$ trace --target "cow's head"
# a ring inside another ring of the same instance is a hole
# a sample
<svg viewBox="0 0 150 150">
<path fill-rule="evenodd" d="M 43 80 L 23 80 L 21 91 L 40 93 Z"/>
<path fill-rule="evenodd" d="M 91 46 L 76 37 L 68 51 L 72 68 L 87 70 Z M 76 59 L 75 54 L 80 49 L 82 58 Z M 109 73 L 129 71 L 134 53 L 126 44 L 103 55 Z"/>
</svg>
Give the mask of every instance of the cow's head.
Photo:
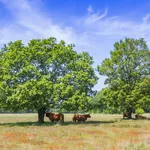
<svg viewBox="0 0 150 150">
<path fill-rule="evenodd" d="M 50 113 L 48 111 L 46 114 L 46 117 L 49 117 L 50 115 Z"/>
<path fill-rule="evenodd" d="M 86 114 L 87 118 L 91 118 L 91 115 L 90 114 Z"/>
</svg>

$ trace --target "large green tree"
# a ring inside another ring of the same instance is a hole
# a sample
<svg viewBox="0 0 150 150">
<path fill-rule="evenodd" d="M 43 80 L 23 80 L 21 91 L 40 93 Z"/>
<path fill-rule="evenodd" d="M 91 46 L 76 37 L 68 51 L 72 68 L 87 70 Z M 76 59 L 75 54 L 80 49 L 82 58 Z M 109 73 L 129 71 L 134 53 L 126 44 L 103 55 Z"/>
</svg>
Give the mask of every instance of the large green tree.
<svg viewBox="0 0 150 150">
<path fill-rule="evenodd" d="M 149 93 L 148 92 L 144 94 L 139 97 L 136 96 L 136 92 L 138 89 L 138 93 L 143 93 L 141 86 L 147 81 L 146 79 L 149 74 L 150 76 L 150 52 L 147 45 L 143 38 L 137 39 L 126 38 L 124 41 L 122 40 L 119 41 L 114 44 L 114 50 L 110 52 L 110 58 L 106 58 L 98 67 L 98 72 L 99 70 L 100 75 L 104 75 L 107 77 L 104 84 L 108 84 L 108 87 L 113 91 L 112 96 L 116 98 L 112 100 L 115 102 L 113 102 L 114 106 L 119 104 L 120 107 L 122 111 L 126 111 L 130 112 L 129 118 L 132 118 L 131 114 L 135 108 L 139 106 L 137 105 L 143 103 L 146 101 L 150 104 L 150 100 L 148 95 Z M 141 82 L 145 81 L 143 84 Z"/>
<path fill-rule="evenodd" d="M 78 54 L 77 52 L 73 50 L 74 45 L 66 45 L 64 41 L 57 42 L 55 38 L 51 37 L 51 38 L 41 40 L 39 39 L 34 39 L 29 42 L 26 46 L 20 41 L 11 42 L 3 47 L 0 54 L 0 99 L 1 103 L 5 109 L 14 110 L 28 109 L 32 109 L 38 111 L 38 122 L 44 122 L 44 115 L 46 110 L 57 106 L 60 108 L 65 107 L 65 109 L 72 109 L 76 110 L 83 109 L 87 109 L 92 96 L 94 91 L 92 89 L 96 83 L 98 78 L 96 76 L 93 67 L 92 69 L 93 60 L 91 56 L 86 52 Z"/>
</svg>

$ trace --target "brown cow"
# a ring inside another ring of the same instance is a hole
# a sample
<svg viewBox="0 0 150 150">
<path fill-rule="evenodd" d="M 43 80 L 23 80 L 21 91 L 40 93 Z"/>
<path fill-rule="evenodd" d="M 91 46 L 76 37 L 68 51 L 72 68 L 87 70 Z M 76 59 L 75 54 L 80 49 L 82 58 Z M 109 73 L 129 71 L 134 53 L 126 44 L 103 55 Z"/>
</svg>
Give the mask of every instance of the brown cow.
<svg viewBox="0 0 150 150">
<path fill-rule="evenodd" d="M 129 112 L 124 112 L 123 115 L 123 119 L 128 118 L 129 118 Z"/>
<path fill-rule="evenodd" d="M 132 118 L 131 114 L 133 113 L 131 112 L 124 112 L 123 115 L 123 119 L 127 118 L 130 119 Z"/>
<path fill-rule="evenodd" d="M 79 122 L 84 122 L 88 119 L 86 118 L 91 118 L 90 114 L 74 114 L 72 118 L 73 123 L 74 122 L 78 121 Z"/>
<path fill-rule="evenodd" d="M 137 119 L 147 119 L 147 117 L 136 114 L 135 117 Z"/>
<path fill-rule="evenodd" d="M 54 114 L 56 113 L 47 112 L 46 114 L 46 118 L 47 116 L 51 122 L 57 121 L 55 122 L 61 121 L 59 122 L 64 122 L 64 115 L 62 113 Z"/>
</svg>

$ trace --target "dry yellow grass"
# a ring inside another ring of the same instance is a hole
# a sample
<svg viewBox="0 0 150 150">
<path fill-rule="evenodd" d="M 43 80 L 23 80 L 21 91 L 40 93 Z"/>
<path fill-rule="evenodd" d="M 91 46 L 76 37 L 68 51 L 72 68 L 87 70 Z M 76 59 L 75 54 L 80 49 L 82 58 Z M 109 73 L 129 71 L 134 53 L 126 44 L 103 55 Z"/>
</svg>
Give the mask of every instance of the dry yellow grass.
<svg viewBox="0 0 150 150">
<path fill-rule="evenodd" d="M 46 124 L 40 124 L 36 123 L 37 119 L 37 114 L 0 114 L 0 149 L 3 150 L 35 150 L 96 150 L 150 150 L 150 120 L 122 120 L 122 115 L 111 115 L 95 114 L 91 114 L 92 118 L 88 119 L 86 123 L 72 123 L 72 115 L 65 114 L 65 123 L 61 125 L 59 124 L 49 122 L 48 118 L 45 118 Z M 150 118 L 150 114 L 146 116 Z"/>
</svg>

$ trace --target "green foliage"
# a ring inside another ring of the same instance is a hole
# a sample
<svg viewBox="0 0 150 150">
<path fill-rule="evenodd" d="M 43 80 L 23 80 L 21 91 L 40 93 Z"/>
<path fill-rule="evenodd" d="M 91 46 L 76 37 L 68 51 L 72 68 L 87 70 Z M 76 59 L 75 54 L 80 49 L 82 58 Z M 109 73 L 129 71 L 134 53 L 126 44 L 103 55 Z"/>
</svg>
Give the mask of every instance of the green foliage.
<svg viewBox="0 0 150 150">
<path fill-rule="evenodd" d="M 73 50 L 73 45 L 66 45 L 64 41 L 57 42 L 55 38 L 51 37 L 51 38 L 41 40 L 39 39 L 34 39 L 29 42 L 26 46 L 20 41 L 11 42 L 3 47 L 0 52 L 0 103 L 7 109 L 11 110 L 29 109 L 38 110 L 42 108 L 56 107 L 68 109 L 87 109 L 94 92 L 92 89 L 96 83 L 98 79 L 92 67 L 93 61 L 92 57 L 86 52 L 78 54 L 77 52 Z"/>
<path fill-rule="evenodd" d="M 141 115 L 139 114 L 144 114 L 145 113 L 143 109 L 141 108 L 137 108 L 135 111 L 135 113 Z"/>
<path fill-rule="evenodd" d="M 107 87 L 105 88 L 104 88 L 96 94 L 96 95 L 93 99 L 91 103 L 92 107 L 91 109 L 92 109 L 95 114 L 95 112 L 102 113 L 109 113 L 114 114 L 121 113 L 120 107 L 119 106 L 116 100 L 116 93 L 113 91 L 108 87 Z"/>
<path fill-rule="evenodd" d="M 110 58 L 106 58 L 98 68 L 99 74 L 107 76 L 107 79 L 105 80 L 105 84 L 107 84 L 111 92 L 107 94 L 112 96 L 110 96 L 110 101 L 112 100 L 111 105 L 112 103 L 114 107 L 118 108 L 118 105 L 122 111 L 130 110 L 134 110 L 135 109 L 140 105 L 144 107 L 150 107 L 150 90 L 149 86 L 150 62 L 150 52 L 147 46 L 145 41 L 142 38 L 137 40 L 128 38 L 126 38 L 125 41 L 120 40 L 120 42 L 116 42 L 114 45 L 114 50 L 110 52 Z"/>
</svg>

